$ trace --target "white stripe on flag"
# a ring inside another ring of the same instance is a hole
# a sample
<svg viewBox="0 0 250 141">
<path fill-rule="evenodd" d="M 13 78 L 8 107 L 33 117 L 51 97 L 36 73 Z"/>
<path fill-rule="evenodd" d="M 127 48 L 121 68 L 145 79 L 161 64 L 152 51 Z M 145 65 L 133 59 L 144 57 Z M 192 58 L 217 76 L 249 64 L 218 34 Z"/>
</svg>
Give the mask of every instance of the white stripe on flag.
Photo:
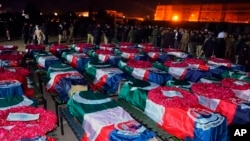
<svg viewBox="0 0 250 141">
<path fill-rule="evenodd" d="M 85 131 L 87 136 L 90 141 L 95 141 L 98 136 L 99 135 L 101 130 L 103 127 L 115 124 L 129 121 L 134 119 L 125 111 L 125 110 L 120 107 L 116 107 L 114 108 L 108 109 L 92 113 L 85 114 L 84 116 L 84 120 L 82 126 Z"/>
</svg>

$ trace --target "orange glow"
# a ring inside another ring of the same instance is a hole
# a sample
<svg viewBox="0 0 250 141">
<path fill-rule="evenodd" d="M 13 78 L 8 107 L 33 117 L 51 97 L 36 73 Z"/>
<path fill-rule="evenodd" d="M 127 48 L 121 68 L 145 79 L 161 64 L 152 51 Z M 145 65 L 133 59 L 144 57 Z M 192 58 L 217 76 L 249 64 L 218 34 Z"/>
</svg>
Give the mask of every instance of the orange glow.
<svg viewBox="0 0 250 141">
<path fill-rule="evenodd" d="M 172 18 L 173 21 L 178 21 L 179 20 L 179 16 L 178 15 L 174 15 Z"/>
<path fill-rule="evenodd" d="M 157 5 L 154 15 L 154 20 L 159 21 L 191 21 L 198 22 L 196 21 L 203 22 L 221 22 L 242 23 L 250 23 L 250 12 L 249 8 L 250 4 L 248 3 L 240 3 L 236 4 L 236 3 L 232 4 L 228 3 L 229 4 L 199 4 L 177 5 Z"/>
</svg>

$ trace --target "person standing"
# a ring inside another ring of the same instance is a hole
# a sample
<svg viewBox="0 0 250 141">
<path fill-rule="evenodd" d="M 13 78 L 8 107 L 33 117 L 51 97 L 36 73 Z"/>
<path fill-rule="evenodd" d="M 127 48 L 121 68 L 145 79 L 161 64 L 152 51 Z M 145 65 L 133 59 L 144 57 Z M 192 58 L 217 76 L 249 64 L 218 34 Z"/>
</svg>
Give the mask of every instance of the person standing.
<svg viewBox="0 0 250 141">
<path fill-rule="evenodd" d="M 32 44 L 36 41 L 33 40 L 34 30 L 35 30 L 33 25 L 31 22 L 29 25 L 29 42 L 28 40 L 29 44 Z"/>
<path fill-rule="evenodd" d="M 97 24 L 94 29 L 93 31 L 94 43 L 95 46 L 99 46 L 101 42 L 102 31 L 101 30 L 101 25 L 99 24 Z"/>
<path fill-rule="evenodd" d="M 48 29 L 45 23 L 43 23 L 40 28 L 44 34 L 44 44 L 48 44 L 48 42 L 49 34 Z"/>
<path fill-rule="evenodd" d="M 180 41 L 181 45 L 181 50 L 185 52 L 187 51 L 188 44 L 190 39 L 188 38 L 190 38 L 189 35 L 188 30 L 184 30 L 184 32 Z"/>
<path fill-rule="evenodd" d="M 204 52 L 201 54 L 204 54 L 205 58 L 210 58 L 214 53 L 214 49 L 216 45 L 216 43 L 212 33 L 210 33 L 209 32 L 208 37 L 204 44 L 202 48 L 202 52 Z"/>
<path fill-rule="evenodd" d="M 226 33 L 222 31 L 222 32 L 219 33 L 217 38 L 216 41 L 216 45 L 214 53 L 217 58 L 223 58 L 225 57 L 226 45 L 225 39 L 226 35 Z"/>
<path fill-rule="evenodd" d="M 22 29 L 22 37 L 24 41 L 24 44 L 27 45 L 29 40 L 29 26 L 27 22 L 25 22 Z"/>
<path fill-rule="evenodd" d="M 38 25 L 36 25 L 35 27 L 34 36 L 33 34 L 33 39 L 37 41 L 35 42 L 39 45 L 43 44 L 44 38 L 45 40 L 45 35 L 44 34 Z"/>
<path fill-rule="evenodd" d="M 74 27 L 75 29 L 74 24 L 75 23 L 71 23 L 68 30 L 69 31 L 69 35 L 68 42 L 69 44 L 72 39 L 74 44 L 75 41 L 74 32 Z"/>
<path fill-rule="evenodd" d="M 63 33 L 63 25 L 60 23 L 58 27 L 58 44 L 61 44 Z"/>
</svg>

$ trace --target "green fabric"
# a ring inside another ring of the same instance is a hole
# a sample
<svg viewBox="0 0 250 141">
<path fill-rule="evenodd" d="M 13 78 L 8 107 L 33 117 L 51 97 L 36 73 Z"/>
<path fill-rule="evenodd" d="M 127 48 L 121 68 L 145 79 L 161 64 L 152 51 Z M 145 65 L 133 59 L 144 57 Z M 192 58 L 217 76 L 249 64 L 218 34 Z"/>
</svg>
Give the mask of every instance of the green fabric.
<svg viewBox="0 0 250 141">
<path fill-rule="evenodd" d="M 222 73 L 222 77 L 225 78 L 229 78 L 227 77 L 232 78 L 233 78 L 248 81 L 246 82 L 250 82 L 250 77 L 249 77 L 245 74 L 240 73 L 240 72 L 226 71 Z"/>
<path fill-rule="evenodd" d="M 147 95 L 148 91 L 140 88 L 138 87 L 145 87 L 150 86 L 150 83 L 140 80 L 134 79 L 127 82 L 125 82 L 123 86 L 121 88 L 119 95 L 119 99 L 123 99 L 125 100 L 134 106 L 139 108 L 139 109 L 143 111 L 145 110 Z"/>
<path fill-rule="evenodd" d="M 47 73 L 47 77 L 50 78 L 50 74 L 54 72 L 63 72 L 61 71 L 65 72 L 70 71 L 75 71 L 75 69 L 74 69 L 70 66 L 66 64 L 60 63 L 56 64 L 54 64 L 49 67 Z M 61 69 L 63 70 L 60 70 Z"/>
<path fill-rule="evenodd" d="M 175 87 L 183 88 L 184 89 L 189 90 L 191 86 L 191 83 L 187 81 L 182 80 L 178 80 L 174 79 L 176 80 L 171 80 L 167 81 L 166 86 Z"/>
<path fill-rule="evenodd" d="M 86 74 L 91 81 L 94 81 L 96 77 L 96 73 L 97 69 L 102 68 L 107 68 L 111 67 L 110 64 L 103 63 L 93 62 L 89 61 L 91 62 L 88 62 L 85 66 L 85 70 Z"/>
<path fill-rule="evenodd" d="M 16 105 L 22 102 L 24 99 L 22 95 L 16 95 L 14 96 L 9 96 L 4 98 L 0 98 L 0 107 L 2 108 L 11 106 Z"/>
<path fill-rule="evenodd" d="M 128 67 L 126 62 L 122 61 L 119 61 L 118 66 L 120 69 L 130 74 L 131 75 L 132 75 L 133 69 L 133 68 Z"/>
<path fill-rule="evenodd" d="M 108 102 L 99 104 L 89 104 L 79 103 L 74 100 L 73 97 L 71 97 L 68 102 L 67 105 L 71 114 L 78 119 L 81 124 L 83 122 L 84 114 L 91 113 L 107 109 L 116 107 L 119 105 L 114 101 L 112 100 Z M 79 95 L 80 95 L 80 97 L 91 100 L 98 100 L 105 99 L 108 97 L 100 93 L 95 93 L 91 91 L 81 91 Z"/>
<path fill-rule="evenodd" d="M 168 72 L 169 68 L 165 66 L 161 63 L 159 62 L 155 62 L 154 64 L 153 62 L 153 67 L 154 67 L 160 70 Z"/>
</svg>

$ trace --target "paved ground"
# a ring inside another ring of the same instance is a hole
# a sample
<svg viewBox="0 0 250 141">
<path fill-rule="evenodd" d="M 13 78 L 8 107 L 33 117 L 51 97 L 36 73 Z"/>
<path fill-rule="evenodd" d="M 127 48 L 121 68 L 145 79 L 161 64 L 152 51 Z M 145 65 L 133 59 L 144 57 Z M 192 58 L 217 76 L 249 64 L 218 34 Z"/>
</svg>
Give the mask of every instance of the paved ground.
<svg viewBox="0 0 250 141">
<path fill-rule="evenodd" d="M 7 41 L 3 39 L 0 39 L 0 45 L 16 45 L 18 46 L 18 50 L 21 51 L 25 51 L 25 45 L 23 41 L 24 40 L 19 39 L 11 40 L 12 41 Z M 47 46 L 51 45 L 52 44 L 56 44 L 58 41 L 58 37 L 56 36 L 51 36 L 49 39 L 49 44 Z M 75 40 L 75 43 L 82 42 L 86 42 L 86 38 L 80 38 L 78 36 Z M 62 44 L 67 44 L 65 39 L 64 41 L 63 39 Z M 74 43 L 72 42 L 67 45 L 71 45 Z"/>
</svg>

